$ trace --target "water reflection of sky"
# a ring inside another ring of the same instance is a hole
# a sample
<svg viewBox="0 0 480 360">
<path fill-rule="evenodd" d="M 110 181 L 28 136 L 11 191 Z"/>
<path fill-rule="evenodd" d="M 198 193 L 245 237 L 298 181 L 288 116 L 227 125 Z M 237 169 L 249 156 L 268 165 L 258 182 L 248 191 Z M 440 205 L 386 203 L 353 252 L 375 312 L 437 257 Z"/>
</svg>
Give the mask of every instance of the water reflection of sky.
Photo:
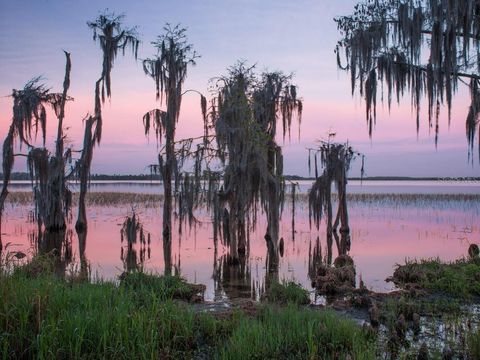
<svg viewBox="0 0 480 360">
<path fill-rule="evenodd" d="M 480 214 L 480 203 L 474 199 L 462 200 L 461 196 L 455 199 L 440 196 L 402 202 L 402 196 L 394 195 L 384 198 L 380 197 L 368 202 L 352 201 L 349 208 L 352 243 L 351 254 L 357 265 L 357 277 L 361 276 L 368 287 L 378 291 L 385 291 L 393 288 L 383 280 L 392 273 L 395 264 L 404 262 L 408 258 L 440 257 L 445 260 L 453 260 L 465 254 L 469 243 L 480 243 L 480 228 L 477 221 Z M 173 239 L 172 250 L 172 262 L 189 281 L 207 284 L 207 299 L 220 298 L 232 293 L 234 287 L 224 282 L 215 284 L 214 269 L 218 269 L 228 249 L 220 244 L 215 256 L 211 227 L 206 216 L 205 222 L 185 231 Z M 86 248 L 86 256 L 92 267 L 92 273 L 105 278 L 113 278 L 121 273 L 124 267 L 121 257 L 120 228 L 125 216 L 130 212 L 131 205 L 122 205 L 89 207 L 89 224 Z M 286 206 L 281 225 L 281 235 L 285 240 L 285 252 L 279 263 L 279 279 L 293 279 L 309 289 L 311 282 L 308 277 L 309 263 L 309 254 L 314 246 L 317 235 L 321 240 L 322 252 L 325 256 L 325 230 L 309 230 L 308 204 L 299 200 L 296 213 L 295 239 L 292 235 L 290 206 Z M 245 270 L 241 274 L 229 273 L 230 280 L 242 283 L 258 290 L 264 285 L 266 268 L 266 246 L 263 236 L 266 224 L 260 222 L 256 231 L 250 235 L 250 251 Z M 36 225 L 26 222 L 32 206 L 7 206 L 2 226 L 2 244 L 11 243 L 9 250 L 27 250 L 30 246 L 30 241 Z M 146 232 L 151 233 L 150 258 L 145 261 L 145 268 L 161 273 L 165 269 L 161 236 L 161 209 L 138 207 L 138 211 Z M 138 191 L 143 188 L 150 192 L 159 185 L 138 184 L 91 184 L 104 191 L 134 189 Z M 464 188 L 478 191 L 478 186 L 454 186 L 448 185 L 451 192 L 462 192 Z M 387 184 L 378 186 L 369 185 L 371 190 L 382 191 L 381 186 L 389 187 L 389 194 L 397 188 Z M 72 245 L 78 260 L 78 239 L 73 231 Z M 422 185 L 408 184 L 414 190 L 422 189 Z M 424 191 L 432 191 L 431 187 L 423 186 Z M 359 185 L 352 183 L 351 192 Z"/>
</svg>

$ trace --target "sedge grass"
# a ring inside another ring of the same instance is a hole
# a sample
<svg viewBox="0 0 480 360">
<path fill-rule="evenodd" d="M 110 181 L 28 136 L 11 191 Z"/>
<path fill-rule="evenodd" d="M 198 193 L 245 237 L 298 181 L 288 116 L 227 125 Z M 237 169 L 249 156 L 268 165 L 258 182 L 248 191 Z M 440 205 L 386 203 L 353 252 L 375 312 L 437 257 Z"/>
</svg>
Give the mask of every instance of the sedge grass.
<svg viewBox="0 0 480 360">
<path fill-rule="evenodd" d="M 108 282 L 88 283 L 70 282 L 48 273 L 41 273 L 33 277 L 20 270 L 10 274 L 0 273 L 0 359 L 28 358 L 45 359 L 90 359 L 94 358 L 115 359 L 190 359 L 198 356 L 202 358 L 235 359 L 274 358 L 279 359 L 300 358 L 345 359 L 349 357 L 357 359 L 374 359 L 375 340 L 355 324 L 330 312 L 304 309 L 295 306 L 281 307 L 266 306 L 256 315 L 252 317 L 239 310 L 234 311 L 228 316 L 215 316 L 215 314 L 198 312 L 190 305 L 175 301 L 172 297 L 186 285 L 178 278 L 164 278 L 158 281 L 148 277 L 133 277 L 119 284 Z"/>
</svg>

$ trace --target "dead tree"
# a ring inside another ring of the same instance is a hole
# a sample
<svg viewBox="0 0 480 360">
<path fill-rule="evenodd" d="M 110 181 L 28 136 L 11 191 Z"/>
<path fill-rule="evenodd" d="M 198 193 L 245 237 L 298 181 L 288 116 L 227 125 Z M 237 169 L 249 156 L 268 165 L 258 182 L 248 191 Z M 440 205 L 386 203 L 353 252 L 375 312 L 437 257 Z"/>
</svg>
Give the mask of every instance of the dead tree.
<svg viewBox="0 0 480 360">
<path fill-rule="evenodd" d="M 87 220 L 85 203 L 92 159 L 95 145 L 99 145 L 101 141 L 102 131 L 102 106 L 106 98 L 111 98 L 111 74 L 114 64 L 116 58 L 120 51 L 123 56 L 127 48 L 131 49 L 136 60 L 139 42 L 138 36 L 135 28 L 124 28 L 122 24 L 125 16 L 106 12 L 97 17 L 94 21 L 86 23 L 93 31 L 93 40 L 98 42 L 103 53 L 102 72 L 100 77 L 95 84 L 95 107 L 93 115 L 88 115 L 85 119 L 85 128 L 82 155 L 76 166 L 77 175 L 80 181 L 80 189 L 78 215 L 77 221 L 75 226 L 78 232 L 85 231 L 87 224 Z"/>
</svg>

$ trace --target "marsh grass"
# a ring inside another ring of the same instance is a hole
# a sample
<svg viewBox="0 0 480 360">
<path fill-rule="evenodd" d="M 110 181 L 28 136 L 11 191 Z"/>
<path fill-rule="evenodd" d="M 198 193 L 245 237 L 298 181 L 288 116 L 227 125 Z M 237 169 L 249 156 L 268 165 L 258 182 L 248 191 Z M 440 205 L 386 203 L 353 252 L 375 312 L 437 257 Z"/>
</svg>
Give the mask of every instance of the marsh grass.
<svg viewBox="0 0 480 360">
<path fill-rule="evenodd" d="M 480 328 L 476 328 L 478 329 L 475 331 L 470 331 L 467 335 L 467 342 L 469 351 L 469 355 L 471 359 L 480 359 Z"/>
<path fill-rule="evenodd" d="M 121 192 L 89 192 L 86 197 L 86 204 L 92 206 L 113 206 L 121 204 L 141 204 L 146 207 L 157 207 L 159 203 L 163 200 L 163 195 L 159 194 L 152 194 Z M 14 191 L 16 192 L 11 192 L 7 198 L 7 203 L 18 205 L 31 205 L 33 202 L 33 195 L 31 192 L 21 191 Z M 74 205 L 78 204 L 79 193 L 73 193 L 72 200 Z"/>
<path fill-rule="evenodd" d="M 236 327 L 220 352 L 219 358 L 224 359 L 358 359 L 374 359 L 376 350 L 373 338 L 349 320 L 342 318 L 330 311 L 298 310 L 293 304 L 285 308 L 271 307 L 266 307 L 256 320 L 243 319 Z"/>
<path fill-rule="evenodd" d="M 309 292 L 300 285 L 292 281 L 280 283 L 278 282 L 273 282 L 269 287 L 262 297 L 266 301 L 271 303 L 284 304 L 290 304 L 305 305 L 310 303 Z"/>
<path fill-rule="evenodd" d="M 172 277 L 156 278 L 139 274 L 132 274 L 118 284 L 107 282 L 88 283 L 70 282 L 47 273 L 42 273 L 35 277 L 28 277 L 22 268 L 10 275 L 0 274 L 0 359 L 29 358 L 47 359 L 95 358 L 116 359 L 187 359 L 197 357 L 219 359 L 273 358 L 278 359 L 300 358 L 345 359 L 374 359 L 374 341 L 355 324 L 330 312 L 301 309 L 294 305 L 283 308 L 267 306 L 253 317 L 247 315 L 240 310 L 234 310 L 226 317 L 196 311 L 192 306 L 174 301 L 175 294 L 189 292 L 181 278 Z"/>
<path fill-rule="evenodd" d="M 402 286 L 411 283 L 418 284 L 420 287 L 429 291 L 467 300 L 480 296 L 480 259 L 460 259 L 453 262 L 444 262 L 438 259 L 430 259 L 407 261 L 405 265 L 397 266 L 393 278 L 396 283 Z"/>
</svg>

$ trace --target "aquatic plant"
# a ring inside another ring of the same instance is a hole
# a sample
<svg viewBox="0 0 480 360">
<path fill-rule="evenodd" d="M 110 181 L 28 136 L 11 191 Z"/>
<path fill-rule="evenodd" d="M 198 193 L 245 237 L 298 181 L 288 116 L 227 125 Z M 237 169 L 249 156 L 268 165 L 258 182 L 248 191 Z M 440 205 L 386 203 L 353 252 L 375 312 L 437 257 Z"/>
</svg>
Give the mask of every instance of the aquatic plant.
<svg viewBox="0 0 480 360">
<path fill-rule="evenodd" d="M 480 262 L 478 258 L 470 259 L 461 259 L 451 262 L 444 262 L 438 259 L 427 259 L 407 261 L 404 265 L 398 265 L 391 280 L 400 286 L 407 286 L 407 284 L 415 284 L 426 290 L 433 292 L 438 292 L 450 295 L 450 296 L 469 300 L 470 298 L 480 296 Z"/>
<path fill-rule="evenodd" d="M 308 291 L 304 289 L 301 285 L 296 283 L 292 281 L 286 281 L 281 283 L 277 282 L 272 283 L 264 294 L 262 294 L 262 299 L 268 302 L 282 304 L 290 304 L 305 305 L 310 303 L 310 299 Z"/>
<path fill-rule="evenodd" d="M 411 104 L 416 113 L 417 133 L 420 125 L 420 110 L 422 97 L 428 100 L 428 127 L 435 127 L 435 144 L 438 140 L 440 105 L 446 103 L 450 120 L 453 97 L 462 83 L 469 87 L 471 104 L 466 119 L 466 133 L 468 144 L 468 155 L 473 159 L 474 140 L 479 127 L 480 99 L 480 28 L 479 24 L 480 8 L 477 0 L 463 0 L 451 2 L 440 0 L 398 0 L 390 1 L 366 0 L 356 4 L 352 15 L 335 18 L 338 29 L 343 36 L 336 48 L 338 67 L 350 72 L 352 93 L 357 89 L 365 99 L 367 120 L 370 136 L 376 119 L 376 109 L 377 97 L 380 93 L 383 102 L 383 91 L 386 90 L 386 98 L 389 108 L 394 95 L 398 101 L 408 90 L 411 95 Z M 341 52 L 345 55 L 346 64 L 342 63 Z"/>
</svg>

